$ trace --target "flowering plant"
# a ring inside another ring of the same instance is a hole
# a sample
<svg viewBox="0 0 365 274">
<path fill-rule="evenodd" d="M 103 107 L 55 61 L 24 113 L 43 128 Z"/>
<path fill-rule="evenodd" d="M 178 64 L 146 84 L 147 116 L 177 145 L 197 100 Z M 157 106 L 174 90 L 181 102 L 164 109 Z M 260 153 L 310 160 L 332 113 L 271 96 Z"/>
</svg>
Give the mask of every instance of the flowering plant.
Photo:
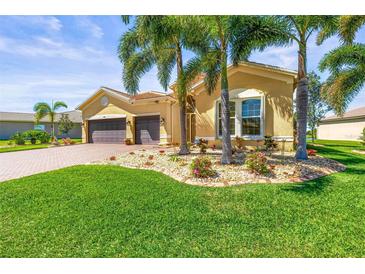
<svg viewBox="0 0 365 274">
<path fill-rule="evenodd" d="M 256 152 L 247 156 L 247 158 L 245 162 L 246 165 L 251 172 L 258 174 L 267 174 L 269 171 L 267 163 L 267 159 L 264 153 L 260 152 Z"/>
<path fill-rule="evenodd" d="M 316 156 L 317 150 L 312 149 L 308 149 L 307 152 L 308 156 Z"/>
<path fill-rule="evenodd" d="M 216 173 L 212 168 L 212 163 L 209 157 L 204 156 L 202 157 L 198 157 L 193 159 L 190 165 L 190 169 L 191 171 L 193 176 L 197 178 L 205 178 L 214 176 Z"/>
</svg>

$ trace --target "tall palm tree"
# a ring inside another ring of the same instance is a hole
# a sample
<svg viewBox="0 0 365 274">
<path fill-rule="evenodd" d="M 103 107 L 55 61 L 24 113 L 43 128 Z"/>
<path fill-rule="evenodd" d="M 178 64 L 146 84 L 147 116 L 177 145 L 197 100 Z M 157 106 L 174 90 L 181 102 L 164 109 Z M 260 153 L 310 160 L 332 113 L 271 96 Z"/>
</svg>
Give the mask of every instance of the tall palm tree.
<svg viewBox="0 0 365 274">
<path fill-rule="evenodd" d="M 183 54 L 183 50 L 199 50 L 204 42 L 202 30 L 202 25 L 198 23 L 199 18 L 190 16 L 138 16 L 135 20 L 134 26 L 126 33 L 122 37 L 119 47 L 119 55 L 120 59 L 123 64 L 123 82 L 125 87 L 129 93 L 135 94 L 138 90 L 138 86 L 141 76 L 151 69 L 153 65 L 157 65 L 159 81 L 165 90 L 167 90 L 174 68 L 176 65 L 177 79 L 176 92 L 178 100 L 180 112 L 180 149 L 179 154 L 188 154 L 186 120 L 187 91 L 191 82 L 198 72 L 196 70 L 192 70 L 195 74 L 187 75 L 184 69 Z M 122 19 L 125 23 L 129 23 L 129 17 L 124 16 Z"/>
<path fill-rule="evenodd" d="M 289 40 L 281 32 L 271 27 L 274 22 L 273 18 L 260 16 L 201 16 L 208 32 L 209 42 L 209 47 L 203 49 L 198 53 L 198 57 L 189 62 L 188 69 L 189 71 L 191 66 L 195 69 L 201 66 L 200 70 L 206 75 L 204 81 L 208 93 L 212 93 L 216 89 L 220 80 L 221 109 L 222 125 L 222 153 L 221 164 L 229 164 L 232 162 L 232 151 L 230 131 L 229 102 L 229 90 L 228 73 L 227 71 L 229 58 L 233 65 L 237 65 L 242 60 L 246 60 L 252 51 L 256 49 L 262 50 L 266 47 L 272 45 L 281 45 Z"/>
<path fill-rule="evenodd" d="M 307 117 L 308 95 L 307 63 L 307 47 L 308 39 L 317 31 L 325 29 L 332 29 L 337 23 L 337 16 L 281 16 L 275 17 L 277 21 L 272 27 L 283 33 L 289 39 L 289 43 L 297 43 L 298 47 L 298 72 L 297 76 L 298 80 L 296 94 L 296 106 L 297 128 L 297 141 L 298 143 L 296 153 L 296 159 L 303 160 L 308 159 L 306 148 Z"/>
<path fill-rule="evenodd" d="M 52 103 L 50 106 L 49 104 L 44 102 L 40 102 L 35 104 L 33 109 L 35 112 L 35 120 L 38 124 L 40 120 L 45 117 L 48 116 L 51 123 L 51 136 L 53 140 L 55 136 L 55 127 L 54 125 L 55 121 L 56 111 L 62 107 L 67 109 L 67 106 L 65 102 L 59 101 L 53 102 L 53 100 L 52 99 Z"/>
<path fill-rule="evenodd" d="M 338 25 L 330 29 L 324 29 L 321 33 L 321 39 L 317 39 L 317 44 L 321 44 L 324 40 L 333 35 L 337 34 L 340 38 L 342 42 L 342 45 L 326 54 L 319 64 L 319 68 L 322 72 L 327 69 L 331 72 L 322 89 L 322 93 L 325 99 L 338 115 L 343 115 L 349 104 L 359 92 L 364 85 L 365 81 L 365 44 L 353 43 L 355 38 L 356 33 L 365 23 L 365 16 L 351 16 L 339 16 Z"/>
</svg>

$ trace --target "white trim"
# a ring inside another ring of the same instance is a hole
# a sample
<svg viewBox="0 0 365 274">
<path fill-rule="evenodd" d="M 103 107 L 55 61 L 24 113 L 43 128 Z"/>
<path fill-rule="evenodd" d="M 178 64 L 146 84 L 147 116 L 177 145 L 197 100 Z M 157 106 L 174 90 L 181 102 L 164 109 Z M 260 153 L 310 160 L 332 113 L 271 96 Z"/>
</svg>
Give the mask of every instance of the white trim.
<svg viewBox="0 0 365 274">
<path fill-rule="evenodd" d="M 292 136 L 273 136 L 272 139 L 276 141 L 284 141 L 282 140 L 289 141 L 293 141 L 294 139 L 294 137 Z"/>
<path fill-rule="evenodd" d="M 254 135 L 250 136 L 241 136 L 245 141 L 258 140 L 264 140 L 264 136 Z M 272 136 L 273 140 L 277 141 L 281 141 L 283 140 L 288 141 L 292 141 L 294 140 L 293 136 Z M 197 136 L 194 138 L 198 139 L 202 138 L 208 140 L 221 140 L 221 138 L 216 138 L 213 136 Z M 235 136 L 231 136 L 232 140 Z"/>
<path fill-rule="evenodd" d="M 201 138 L 210 141 L 208 140 L 213 141 L 217 139 L 213 136 L 195 136 L 195 139 L 201 139 Z"/>
<path fill-rule="evenodd" d="M 153 113 L 149 113 L 135 114 L 130 115 L 134 117 L 151 116 L 158 116 L 156 115 L 160 116 L 160 112 L 155 112 Z"/>
<path fill-rule="evenodd" d="M 124 114 L 107 114 L 105 115 L 95 115 L 91 117 L 86 119 L 87 120 L 96 120 L 111 119 L 122 118 L 126 118 L 126 115 Z"/>
<path fill-rule="evenodd" d="M 171 138 L 171 135 L 165 134 L 160 134 L 160 139 L 163 138 Z"/>
<path fill-rule="evenodd" d="M 229 91 L 230 95 L 232 91 L 236 96 L 228 100 L 231 102 L 235 102 L 235 134 L 230 136 L 233 138 L 236 136 L 239 136 L 246 139 L 253 140 L 257 140 L 264 139 L 265 131 L 265 117 L 266 113 L 265 111 L 266 107 L 265 104 L 266 98 L 264 92 L 256 89 L 250 89 L 240 88 L 234 89 Z M 260 135 L 242 135 L 242 102 L 249 99 L 261 99 L 260 106 Z M 223 137 L 219 135 L 218 112 L 218 103 L 222 101 L 219 96 L 214 102 L 215 122 L 214 120 L 215 128 L 215 133 L 216 139 L 220 139 Z M 249 91 L 248 96 L 245 96 L 244 92 Z"/>
</svg>

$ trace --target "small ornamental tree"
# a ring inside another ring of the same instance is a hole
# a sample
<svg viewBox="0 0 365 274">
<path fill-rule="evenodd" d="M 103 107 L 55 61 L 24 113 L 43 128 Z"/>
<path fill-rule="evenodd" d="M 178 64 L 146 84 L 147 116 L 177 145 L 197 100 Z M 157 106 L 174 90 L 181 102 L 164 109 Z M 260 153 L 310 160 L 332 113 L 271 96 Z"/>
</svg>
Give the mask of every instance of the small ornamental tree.
<svg viewBox="0 0 365 274">
<path fill-rule="evenodd" d="M 60 133 L 67 135 L 68 133 L 74 126 L 73 122 L 69 119 L 69 115 L 67 114 L 61 114 L 61 117 L 59 121 L 59 126 L 58 128 Z"/>
<path fill-rule="evenodd" d="M 307 115 L 308 119 L 308 125 L 310 129 L 312 137 L 312 142 L 314 142 L 315 135 L 315 131 L 320 121 L 324 118 L 326 114 L 330 109 L 330 108 L 326 103 L 321 96 L 321 86 L 320 78 L 314 71 L 308 74 L 308 111 Z"/>
</svg>

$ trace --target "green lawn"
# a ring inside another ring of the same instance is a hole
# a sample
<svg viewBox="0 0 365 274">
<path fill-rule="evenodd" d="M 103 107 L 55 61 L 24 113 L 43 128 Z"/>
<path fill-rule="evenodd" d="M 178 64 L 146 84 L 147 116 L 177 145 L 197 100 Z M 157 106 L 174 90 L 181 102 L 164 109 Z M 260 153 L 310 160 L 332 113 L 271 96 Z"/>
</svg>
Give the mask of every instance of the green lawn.
<svg viewBox="0 0 365 274">
<path fill-rule="evenodd" d="M 78 166 L 15 180 L 0 184 L 0 257 L 7 257 L 365 257 L 365 156 L 349 152 L 359 146 L 355 142 L 319 142 L 327 146 L 315 148 L 323 155 L 340 161 L 347 165 L 347 171 L 301 184 L 257 184 L 223 188 L 210 188 L 185 185 L 156 172 L 128 169 L 115 166 Z"/>
<path fill-rule="evenodd" d="M 14 145 L 8 146 L 8 144 L 9 140 L 0 140 L 0 153 L 7 152 L 19 151 L 26 150 L 30 150 L 37 149 L 46 148 L 50 146 L 50 144 L 41 144 L 38 140 L 36 144 L 34 144 L 34 145 L 29 142 L 31 141 L 26 141 L 25 145 L 18 145 L 12 144 Z M 82 141 L 82 139 L 71 139 L 73 140 L 77 143 L 81 143 Z"/>
</svg>

